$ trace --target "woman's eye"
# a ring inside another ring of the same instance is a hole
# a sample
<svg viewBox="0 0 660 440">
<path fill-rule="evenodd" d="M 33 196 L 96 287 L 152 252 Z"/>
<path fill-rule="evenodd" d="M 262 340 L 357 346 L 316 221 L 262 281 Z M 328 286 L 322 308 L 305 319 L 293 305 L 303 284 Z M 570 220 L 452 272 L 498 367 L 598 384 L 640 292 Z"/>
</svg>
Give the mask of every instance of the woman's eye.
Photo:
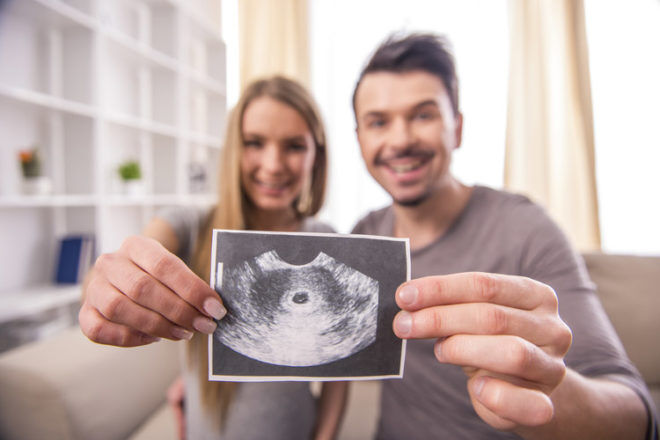
<svg viewBox="0 0 660 440">
<path fill-rule="evenodd" d="M 299 143 L 293 143 L 288 145 L 288 149 L 289 151 L 298 152 L 302 152 L 307 151 L 307 147 L 305 144 Z"/>
<path fill-rule="evenodd" d="M 262 143 L 260 141 L 254 140 L 247 140 L 243 142 L 245 148 L 258 148 L 262 147 Z"/>
</svg>

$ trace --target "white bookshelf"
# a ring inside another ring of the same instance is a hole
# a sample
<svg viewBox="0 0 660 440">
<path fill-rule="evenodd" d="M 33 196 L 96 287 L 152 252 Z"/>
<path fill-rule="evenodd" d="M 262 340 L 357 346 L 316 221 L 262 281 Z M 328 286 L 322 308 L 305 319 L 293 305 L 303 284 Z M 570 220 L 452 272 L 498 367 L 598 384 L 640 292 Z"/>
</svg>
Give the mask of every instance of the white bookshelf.
<svg viewBox="0 0 660 440">
<path fill-rule="evenodd" d="M 94 234 L 97 254 L 117 249 L 125 235 L 138 233 L 160 206 L 209 206 L 216 201 L 217 165 L 226 114 L 225 80 L 225 45 L 221 36 L 219 0 L 8 0 L 0 3 L 0 230 L 0 307 L 22 308 L 15 304 L 22 291 L 26 301 L 49 294 L 69 300 L 75 296 L 53 284 L 59 239 L 70 234 Z M 27 195 L 22 192 L 18 152 L 38 144 L 43 158 L 42 169 L 53 185 L 51 195 Z M 120 162 L 137 158 L 142 168 L 144 192 L 136 196 L 124 193 L 116 171 Z M 190 181 L 190 168 L 202 167 L 208 177 L 201 188 Z"/>
</svg>

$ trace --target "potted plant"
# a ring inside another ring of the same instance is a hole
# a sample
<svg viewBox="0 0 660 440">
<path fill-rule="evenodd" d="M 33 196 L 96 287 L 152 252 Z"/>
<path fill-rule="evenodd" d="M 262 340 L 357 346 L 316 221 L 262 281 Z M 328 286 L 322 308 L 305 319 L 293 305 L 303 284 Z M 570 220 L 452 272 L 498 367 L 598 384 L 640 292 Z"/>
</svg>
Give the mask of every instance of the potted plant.
<svg viewBox="0 0 660 440">
<path fill-rule="evenodd" d="M 18 155 L 23 181 L 23 192 L 26 194 L 43 195 L 51 193 L 51 182 L 49 178 L 42 175 L 42 166 L 41 155 L 37 147 L 32 147 L 31 149 L 19 150 Z"/>
<path fill-rule="evenodd" d="M 144 194 L 144 189 L 142 183 L 142 175 L 140 163 L 135 160 L 129 160 L 122 163 L 118 166 L 118 173 L 122 181 L 124 192 L 129 195 L 140 195 Z"/>
</svg>

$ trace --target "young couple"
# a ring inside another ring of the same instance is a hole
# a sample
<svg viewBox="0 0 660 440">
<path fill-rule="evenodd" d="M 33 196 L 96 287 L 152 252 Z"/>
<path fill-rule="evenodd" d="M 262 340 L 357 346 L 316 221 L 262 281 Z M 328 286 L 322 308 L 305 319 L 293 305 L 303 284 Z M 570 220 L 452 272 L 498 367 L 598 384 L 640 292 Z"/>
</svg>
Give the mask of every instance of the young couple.
<svg viewBox="0 0 660 440">
<path fill-rule="evenodd" d="M 653 405 L 642 379 L 627 358 L 596 297 L 582 262 L 544 211 L 524 197 L 480 186 L 465 186 L 450 173 L 451 154 L 461 145 L 462 121 L 454 61 L 445 41 L 434 35 L 415 34 L 387 39 L 376 51 L 360 75 L 353 96 L 357 137 L 369 172 L 392 197 L 393 205 L 366 215 L 353 232 L 410 238 L 413 279 L 398 288 L 395 299 L 401 310 L 392 323 L 395 335 L 408 340 L 404 379 L 383 381 L 378 439 L 448 438 L 653 439 L 657 434 Z M 327 147 L 322 122 L 312 98 L 300 85 L 278 76 L 249 85 L 230 116 L 220 169 L 219 204 L 209 212 L 164 211 L 146 227 L 143 236 L 127 238 L 117 252 L 100 256 L 86 280 L 79 319 L 82 330 L 92 341 L 121 346 L 144 345 L 161 339 L 188 340 L 188 357 L 183 381 L 171 389 L 175 401 L 185 393 L 188 438 L 318 438 L 333 438 L 337 433 L 349 386 L 343 382 L 326 383 L 317 402 L 306 383 L 219 383 L 206 381 L 206 338 L 226 312 L 217 293 L 208 286 L 212 228 L 328 232 L 331 228 L 312 219 L 322 205 L 326 177 Z"/>
</svg>

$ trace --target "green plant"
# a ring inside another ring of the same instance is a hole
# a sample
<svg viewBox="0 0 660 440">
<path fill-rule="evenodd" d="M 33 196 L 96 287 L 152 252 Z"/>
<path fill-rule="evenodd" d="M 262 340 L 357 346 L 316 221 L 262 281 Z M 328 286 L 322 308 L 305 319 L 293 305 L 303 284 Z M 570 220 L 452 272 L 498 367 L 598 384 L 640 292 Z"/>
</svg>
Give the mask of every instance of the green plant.
<svg viewBox="0 0 660 440">
<path fill-rule="evenodd" d="M 137 180 L 141 178 L 141 170 L 139 162 L 133 160 L 127 161 L 121 164 L 118 169 L 119 174 L 122 180 L 126 181 L 133 180 Z"/>
<path fill-rule="evenodd" d="M 38 149 L 34 148 L 29 150 L 23 150 L 19 151 L 19 159 L 21 166 L 22 173 L 25 178 L 32 178 L 41 176 L 41 161 Z"/>
</svg>

